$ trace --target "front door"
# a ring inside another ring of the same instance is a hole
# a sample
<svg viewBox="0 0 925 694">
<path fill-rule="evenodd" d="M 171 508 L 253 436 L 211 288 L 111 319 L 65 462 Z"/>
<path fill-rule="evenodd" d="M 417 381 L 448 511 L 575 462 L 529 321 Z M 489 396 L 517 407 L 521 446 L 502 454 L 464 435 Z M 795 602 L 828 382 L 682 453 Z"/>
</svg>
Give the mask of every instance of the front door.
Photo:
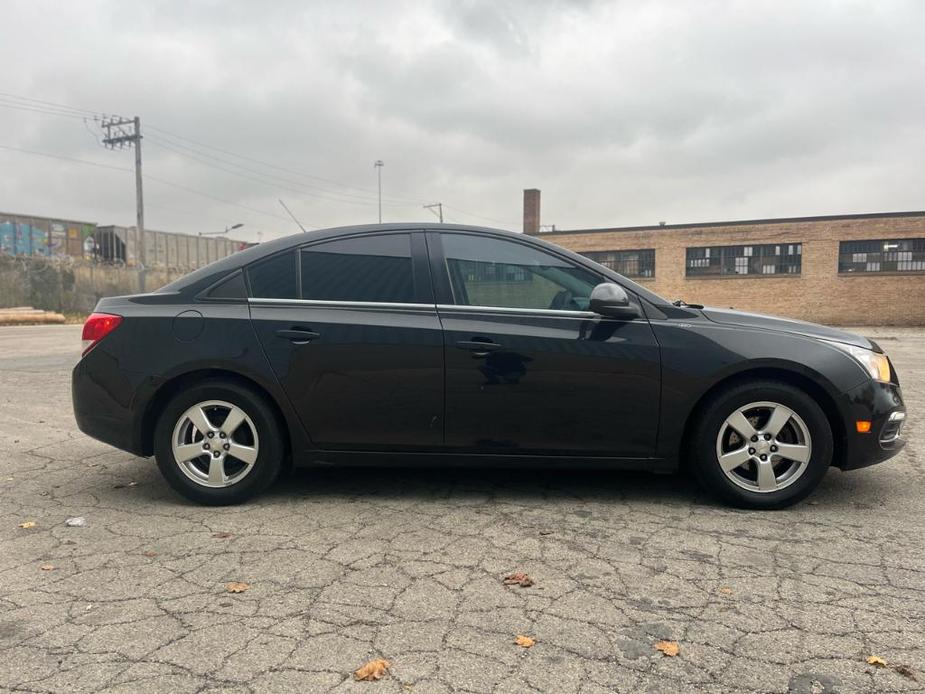
<svg viewBox="0 0 925 694">
<path fill-rule="evenodd" d="M 446 445 L 453 449 L 487 453 L 580 455 L 643 458 L 655 455 L 660 395 L 659 349 L 648 321 L 643 317 L 627 320 L 605 318 L 588 311 L 590 291 L 606 278 L 536 245 L 487 234 L 446 232 L 428 234 L 446 350 Z"/>
<path fill-rule="evenodd" d="M 251 320 L 272 366 L 316 447 L 332 450 L 430 450 L 443 443 L 443 348 L 441 328 L 434 304 L 423 234 L 384 233 L 360 235 L 316 243 L 263 261 L 249 268 Z"/>
</svg>

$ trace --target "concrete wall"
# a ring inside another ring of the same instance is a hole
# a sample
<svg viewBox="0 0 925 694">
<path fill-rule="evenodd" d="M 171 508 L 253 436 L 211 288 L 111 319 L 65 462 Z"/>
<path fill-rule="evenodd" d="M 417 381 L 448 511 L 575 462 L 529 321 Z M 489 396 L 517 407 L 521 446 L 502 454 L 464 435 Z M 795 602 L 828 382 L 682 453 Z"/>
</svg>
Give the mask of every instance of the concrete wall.
<svg viewBox="0 0 925 694">
<path fill-rule="evenodd" d="M 0 256 L 0 308 L 26 306 L 69 313 L 89 313 L 101 297 L 139 293 L 139 271 L 135 269 L 82 261 L 64 262 L 41 258 L 8 257 Z M 147 291 L 152 291 L 183 275 L 184 271 L 157 269 L 148 271 L 145 280 Z"/>
<path fill-rule="evenodd" d="M 766 221 L 720 225 L 694 225 L 541 233 L 539 237 L 577 252 L 643 249 L 655 249 L 655 278 L 635 280 L 667 299 L 682 298 L 689 302 L 767 313 L 833 325 L 925 325 L 925 272 L 871 274 L 838 272 L 839 242 L 851 240 L 925 238 L 925 213 L 911 215 L 874 215 Z M 686 248 L 693 247 L 761 244 L 784 244 L 802 242 L 802 272 L 797 275 L 729 275 L 718 277 L 686 277 Z"/>
</svg>

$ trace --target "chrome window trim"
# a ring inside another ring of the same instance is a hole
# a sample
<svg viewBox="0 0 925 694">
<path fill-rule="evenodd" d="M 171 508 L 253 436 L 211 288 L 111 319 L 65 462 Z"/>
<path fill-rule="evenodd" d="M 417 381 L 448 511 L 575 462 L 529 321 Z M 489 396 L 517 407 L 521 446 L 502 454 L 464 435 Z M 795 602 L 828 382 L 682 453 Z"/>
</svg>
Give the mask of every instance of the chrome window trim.
<svg viewBox="0 0 925 694">
<path fill-rule="evenodd" d="M 249 297 L 247 303 L 252 304 L 287 305 L 338 308 L 367 309 L 398 310 L 435 310 L 435 304 L 429 303 L 366 302 L 335 300 L 319 300 L 279 298 L 269 298 Z"/>
<path fill-rule="evenodd" d="M 544 315 L 552 317 L 587 318 L 599 317 L 599 314 L 590 311 L 523 308 L 468 305 L 445 304 L 438 304 L 436 309 L 450 313 L 455 312 L 479 312 L 505 314 L 515 314 Z"/>
</svg>

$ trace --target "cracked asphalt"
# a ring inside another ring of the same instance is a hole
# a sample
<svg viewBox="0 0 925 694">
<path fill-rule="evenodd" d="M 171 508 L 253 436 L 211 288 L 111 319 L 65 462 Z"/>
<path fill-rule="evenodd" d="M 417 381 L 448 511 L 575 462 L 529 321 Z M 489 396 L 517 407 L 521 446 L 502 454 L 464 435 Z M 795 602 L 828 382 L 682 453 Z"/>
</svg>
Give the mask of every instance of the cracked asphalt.
<svg viewBox="0 0 925 694">
<path fill-rule="evenodd" d="M 601 472 L 448 470 L 299 470 L 251 504 L 221 509 L 193 506 L 168 489 L 152 463 L 92 441 L 77 430 L 71 410 L 69 376 L 80 350 L 80 326 L 0 328 L 0 691 L 59 692 L 582 692 L 900 692 L 925 690 L 925 510 L 922 413 L 925 409 L 925 330 L 892 328 L 858 330 L 877 339 L 895 361 L 911 414 L 905 452 L 885 464 L 846 474 L 833 469 L 809 501 L 784 512 L 744 512 L 718 506 L 683 478 Z M 391 661 L 391 674 L 378 682 L 354 682 L 352 671 L 377 656 Z M 526 571 L 536 582 L 532 587 L 504 586 L 503 576 Z M 678 641 L 681 654 L 667 658 L 653 648 L 660 638 Z M 230 580 L 251 584 L 243 594 L 225 592 Z M 513 645 L 520 633 L 537 639 L 530 650 Z M 878 655 L 895 668 L 868 666 L 869 655 Z M 67 527 L 67 517 L 85 517 L 85 527 Z"/>
</svg>

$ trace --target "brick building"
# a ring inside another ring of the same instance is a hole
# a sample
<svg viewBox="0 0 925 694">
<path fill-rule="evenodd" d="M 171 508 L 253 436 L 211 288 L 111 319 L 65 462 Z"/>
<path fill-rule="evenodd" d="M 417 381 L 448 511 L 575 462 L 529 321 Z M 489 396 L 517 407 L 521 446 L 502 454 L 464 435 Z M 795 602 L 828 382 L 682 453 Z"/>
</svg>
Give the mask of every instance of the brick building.
<svg viewBox="0 0 925 694">
<path fill-rule="evenodd" d="M 589 257 L 620 272 L 666 298 L 779 315 L 833 325 L 925 325 L 925 211 L 824 216 L 540 232 L 540 191 L 531 188 L 524 194 L 524 231 Z"/>
</svg>

